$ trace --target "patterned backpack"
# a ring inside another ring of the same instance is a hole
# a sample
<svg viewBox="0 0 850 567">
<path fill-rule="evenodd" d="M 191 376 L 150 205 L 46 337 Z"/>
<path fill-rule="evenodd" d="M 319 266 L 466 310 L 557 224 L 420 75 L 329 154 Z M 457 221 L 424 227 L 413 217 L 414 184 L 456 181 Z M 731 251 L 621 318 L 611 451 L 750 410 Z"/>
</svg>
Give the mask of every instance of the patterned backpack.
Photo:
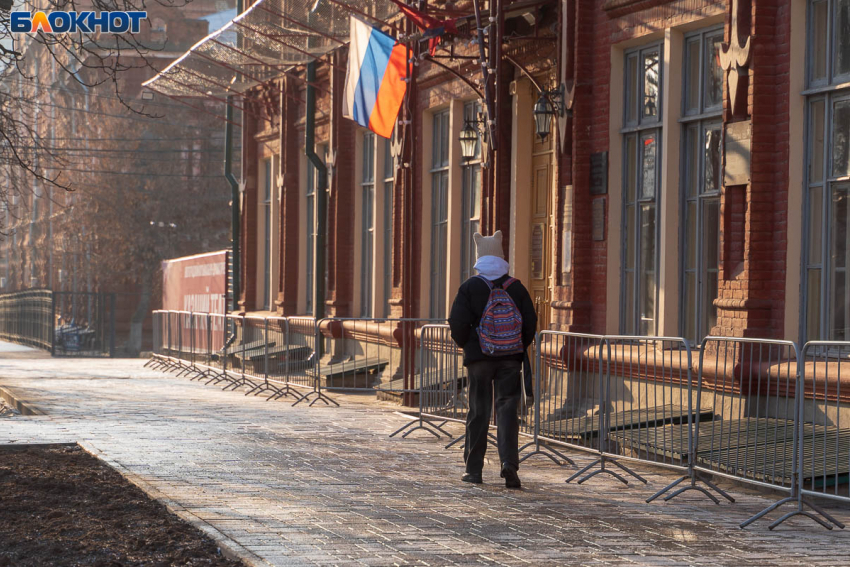
<svg viewBox="0 0 850 567">
<path fill-rule="evenodd" d="M 478 327 L 479 344 L 483 353 L 490 356 L 504 356 L 522 353 L 524 350 L 522 338 L 522 317 L 517 307 L 507 291 L 508 286 L 519 280 L 512 278 L 507 279 L 502 286 L 494 287 L 493 283 L 482 276 L 477 276 L 484 280 L 490 289 L 490 294 Z"/>
</svg>

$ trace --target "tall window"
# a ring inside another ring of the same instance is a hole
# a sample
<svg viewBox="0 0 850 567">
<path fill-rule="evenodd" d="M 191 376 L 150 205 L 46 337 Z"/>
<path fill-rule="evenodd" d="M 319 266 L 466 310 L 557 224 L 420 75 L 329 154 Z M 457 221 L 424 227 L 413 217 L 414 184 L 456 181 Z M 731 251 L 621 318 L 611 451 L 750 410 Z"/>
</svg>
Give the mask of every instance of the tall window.
<svg viewBox="0 0 850 567">
<path fill-rule="evenodd" d="M 392 139 L 384 141 L 383 189 L 384 193 L 383 208 L 384 235 L 383 248 L 383 293 L 384 317 L 389 317 L 391 312 L 390 305 L 392 286 L 392 274 L 393 216 L 392 212 L 393 202 L 394 176 L 395 175 L 393 158 L 391 150 L 392 144 Z"/>
<path fill-rule="evenodd" d="M 311 315 L 315 314 L 314 306 L 315 256 L 316 222 L 316 187 L 318 180 L 318 175 L 315 167 L 311 161 L 307 159 L 306 206 L 306 264 L 305 268 L 306 276 L 306 312 Z"/>
<path fill-rule="evenodd" d="M 262 217 L 264 226 L 263 249 L 262 250 L 263 258 L 262 262 L 263 270 L 262 305 L 264 310 L 271 310 L 271 274 L 272 232 L 271 228 L 272 220 L 272 159 L 265 159 L 263 162 L 263 171 L 264 171 L 262 200 L 260 204 Z"/>
<path fill-rule="evenodd" d="M 807 67 L 807 206 L 804 293 L 805 295 L 805 340 L 850 340 L 850 284 L 847 273 L 850 262 L 850 145 L 850 63 L 850 0 L 818 0 L 809 2 L 809 28 Z"/>
<path fill-rule="evenodd" d="M 449 159 L 449 110 L 433 114 L 433 134 L 431 180 L 431 194 L 432 198 L 431 213 L 432 224 L 431 237 L 431 273 L 430 318 L 443 318 L 447 316 L 446 297 L 447 282 L 446 277 L 447 247 Z"/>
<path fill-rule="evenodd" d="M 622 331 L 629 334 L 652 335 L 656 333 L 657 280 L 657 248 L 658 236 L 657 210 L 660 182 L 660 162 L 661 106 L 662 102 L 660 60 L 661 46 L 657 44 L 626 53 L 625 62 L 625 98 L 623 138 L 624 159 L 623 184 L 623 238 L 624 258 L 622 278 Z"/>
<path fill-rule="evenodd" d="M 681 189 L 683 208 L 683 266 L 681 302 L 681 334 L 693 343 L 701 341 L 716 324 L 717 310 L 713 303 L 718 294 L 720 192 L 723 73 L 719 63 L 720 44 L 723 40 L 723 27 L 698 32 L 686 38 L 684 58 L 683 129 L 684 151 L 681 157 L 683 178 Z"/>
<path fill-rule="evenodd" d="M 371 317 L 373 304 L 373 263 L 375 228 L 374 210 L 375 192 L 375 151 L 376 137 L 372 132 L 363 133 L 362 155 L 361 192 L 362 196 L 361 237 L 361 269 L 360 273 L 361 295 L 360 316 L 365 317 Z"/>
<path fill-rule="evenodd" d="M 473 268 L 475 261 L 475 250 L 473 236 L 480 228 L 481 191 L 482 183 L 481 152 L 481 141 L 479 135 L 474 156 L 462 163 L 462 218 L 461 269 L 461 280 L 464 281 L 473 275 Z M 464 104 L 464 121 L 476 121 L 482 109 L 478 100 Z"/>
</svg>

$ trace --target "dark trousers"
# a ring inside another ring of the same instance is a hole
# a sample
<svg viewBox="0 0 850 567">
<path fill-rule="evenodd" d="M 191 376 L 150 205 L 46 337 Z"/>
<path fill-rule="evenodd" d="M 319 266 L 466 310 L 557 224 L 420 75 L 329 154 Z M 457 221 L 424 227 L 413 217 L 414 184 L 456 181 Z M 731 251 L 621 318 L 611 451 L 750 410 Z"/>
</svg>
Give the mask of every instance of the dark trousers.
<svg viewBox="0 0 850 567">
<path fill-rule="evenodd" d="M 494 393 L 497 422 L 497 433 L 499 458 L 502 465 L 517 469 L 519 465 L 518 446 L 518 425 L 517 410 L 521 394 L 521 362 L 511 360 L 495 361 L 487 360 L 472 363 L 467 367 L 469 382 L 469 412 L 467 418 L 464 457 L 467 472 L 478 473 L 482 472 L 487 445 L 487 439 Z"/>
</svg>

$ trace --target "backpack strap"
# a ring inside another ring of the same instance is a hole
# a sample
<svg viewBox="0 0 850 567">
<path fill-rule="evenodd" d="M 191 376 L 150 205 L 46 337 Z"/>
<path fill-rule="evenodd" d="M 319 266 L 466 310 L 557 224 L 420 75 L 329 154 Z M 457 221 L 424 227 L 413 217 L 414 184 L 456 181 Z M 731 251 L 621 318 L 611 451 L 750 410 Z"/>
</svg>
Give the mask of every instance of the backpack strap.
<svg viewBox="0 0 850 567">
<path fill-rule="evenodd" d="M 482 280 L 487 284 L 488 288 L 492 291 L 492 290 L 494 286 L 492 282 L 485 277 L 481 275 L 474 276 Z"/>
<path fill-rule="evenodd" d="M 520 281 L 516 278 L 510 277 L 501 285 L 502 289 L 506 290 L 515 282 Z"/>
</svg>

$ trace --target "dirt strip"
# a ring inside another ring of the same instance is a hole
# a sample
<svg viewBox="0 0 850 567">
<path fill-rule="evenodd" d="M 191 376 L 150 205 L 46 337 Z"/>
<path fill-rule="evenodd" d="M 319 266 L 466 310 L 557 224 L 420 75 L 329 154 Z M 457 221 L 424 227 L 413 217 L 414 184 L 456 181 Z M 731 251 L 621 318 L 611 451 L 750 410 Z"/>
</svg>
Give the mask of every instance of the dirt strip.
<svg viewBox="0 0 850 567">
<path fill-rule="evenodd" d="M 57 566 L 128 567 L 204 566 L 237 567 L 243 564 L 223 557 L 213 541 L 154 501 L 116 472 L 75 445 L 0 447 L 0 567 Z"/>
</svg>

